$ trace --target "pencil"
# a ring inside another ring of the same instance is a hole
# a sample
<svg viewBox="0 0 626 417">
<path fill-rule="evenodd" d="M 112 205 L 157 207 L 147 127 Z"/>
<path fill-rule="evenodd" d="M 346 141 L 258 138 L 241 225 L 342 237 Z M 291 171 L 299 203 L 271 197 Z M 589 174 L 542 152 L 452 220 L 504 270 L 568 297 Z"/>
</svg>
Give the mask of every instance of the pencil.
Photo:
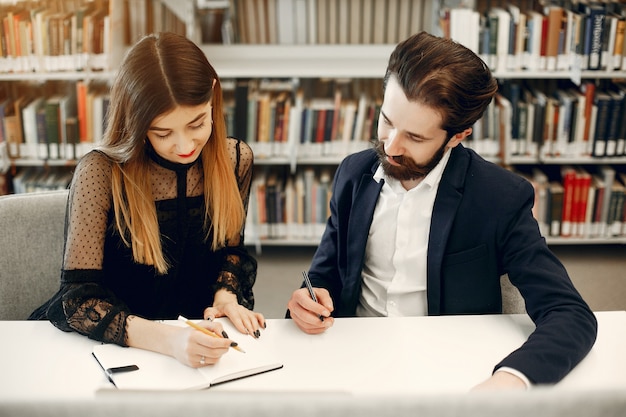
<svg viewBox="0 0 626 417">
<path fill-rule="evenodd" d="M 214 337 L 219 338 L 223 338 L 223 337 L 203 327 L 202 327 L 188 319 L 182 316 L 179 316 L 179 320 L 183 321 L 184 322 L 191 327 L 208 335 Z M 231 345 L 232 348 L 243 353 L 245 353 L 245 351 L 237 345 L 233 346 Z"/>
<path fill-rule="evenodd" d="M 312 285 L 307 272 L 303 270 L 302 274 L 310 295 L 313 301 L 317 303 L 318 301 L 316 296 L 312 287 Z M 319 316 L 318 316 L 321 321 L 324 321 L 324 316 L 320 314 Z"/>
</svg>

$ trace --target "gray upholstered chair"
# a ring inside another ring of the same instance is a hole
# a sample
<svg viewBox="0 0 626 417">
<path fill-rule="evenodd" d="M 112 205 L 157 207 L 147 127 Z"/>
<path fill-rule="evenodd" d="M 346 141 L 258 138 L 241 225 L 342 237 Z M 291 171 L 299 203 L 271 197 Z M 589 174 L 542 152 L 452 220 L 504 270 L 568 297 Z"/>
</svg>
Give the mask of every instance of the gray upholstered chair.
<svg viewBox="0 0 626 417">
<path fill-rule="evenodd" d="M 521 294 L 517 288 L 510 281 L 507 275 L 501 277 L 502 305 L 504 314 L 526 314 L 525 302 Z"/>
<path fill-rule="evenodd" d="M 64 242 L 64 222 L 68 192 L 67 190 L 53 191 L 0 196 L 0 320 L 25 320 L 34 309 L 38 307 L 55 293 L 58 288 L 62 261 L 62 254 Z"/>
</svg>

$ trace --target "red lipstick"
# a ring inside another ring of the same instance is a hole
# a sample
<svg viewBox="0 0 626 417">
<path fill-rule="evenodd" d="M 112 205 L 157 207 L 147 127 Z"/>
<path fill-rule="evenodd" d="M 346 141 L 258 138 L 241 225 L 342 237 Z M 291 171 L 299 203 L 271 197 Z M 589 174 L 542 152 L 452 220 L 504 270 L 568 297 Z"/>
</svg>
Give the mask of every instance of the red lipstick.
<svg viewBox="0 0 626 417">
<path fill-rule="evenodd" d="M 187 154 L 177 154 L 178 157 L 183 158 L 188 158 L 195 154 L 195 148 L 194 150 Z"/>
</svg>

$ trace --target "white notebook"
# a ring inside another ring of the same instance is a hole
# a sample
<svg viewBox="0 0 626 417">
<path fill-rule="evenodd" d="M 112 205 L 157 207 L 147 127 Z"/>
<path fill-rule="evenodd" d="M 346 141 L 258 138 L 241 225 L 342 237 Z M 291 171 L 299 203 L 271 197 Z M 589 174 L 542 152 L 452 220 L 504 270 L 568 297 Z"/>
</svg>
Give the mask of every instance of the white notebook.
<svg viewBox="0 0 626 417">
<path fill-rule="evenodd" d="M 191 390 L 204 389 L 219 384 L 279 369 L 283 367 L 282 363 L 277 362 L 263 345 L 263 335 L 258 339 L 253 339 L 249 336 L 242 336 L 238 341 L 245 353 L 232 349 L 222 356 L 217 364 L 207 366 L 199 368 L 192 368 L 181 363 L 169 356 L 146 350 L 129 347 L 123 347 L 113 344 L 103 344 L 94 346 L 93 355 L 100 365 L 111 382 L 120 390 L 139 390 L 143 391 L 164 390 Z M 119 367 L 127 370 L 119 371 Z"/>
</svg>

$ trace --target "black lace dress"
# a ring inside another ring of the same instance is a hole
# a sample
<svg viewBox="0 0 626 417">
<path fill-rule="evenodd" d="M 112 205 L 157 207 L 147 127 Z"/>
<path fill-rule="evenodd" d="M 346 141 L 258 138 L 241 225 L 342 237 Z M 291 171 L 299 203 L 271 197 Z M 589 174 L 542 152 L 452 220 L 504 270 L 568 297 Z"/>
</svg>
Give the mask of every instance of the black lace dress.
<svg viewBox="0 0 626 417">
<path fill-rule="evenodd" d="M 66 237 L 60 289 L 51 299 L 32 314 L 30 319 L 48 319 L 57 327 L 66 331 L 76 331 L 93 339 L 127 346 L 125 326 L 127 317 L 131 314 L 150 319 L 175 319 L 180 315 L 192 318 L 202 318 L 204 309 L 212 304 L 215 291 L 224 288 L 237 295 L 239 302 L 250 309 L 255 305 L 252 290 L 256 275 L 256 262 L 243 246 L 243 230 L 238 240 L 219 250 L 213 252 L 203 230 L 203 174 L 200 160 L 186 165 L 169 162 L 149 149 L 151 159 L 150 172 L 164 254 L 170 266 L 168 272 L 163 275 L 156 273 L 154 267 L 133 262 L 131 249 L 124 245 L 114 225 L 111 192 L 111 162 L 105 155 L 97 151 L 90 152 L 79 161 L 71 184 L 66 222 Z M 241 141 L 228 139 L 230 153 L 242 200 L 247 210 L 252 173 L 253 155 L 249 147 Z"/>
</svg>

